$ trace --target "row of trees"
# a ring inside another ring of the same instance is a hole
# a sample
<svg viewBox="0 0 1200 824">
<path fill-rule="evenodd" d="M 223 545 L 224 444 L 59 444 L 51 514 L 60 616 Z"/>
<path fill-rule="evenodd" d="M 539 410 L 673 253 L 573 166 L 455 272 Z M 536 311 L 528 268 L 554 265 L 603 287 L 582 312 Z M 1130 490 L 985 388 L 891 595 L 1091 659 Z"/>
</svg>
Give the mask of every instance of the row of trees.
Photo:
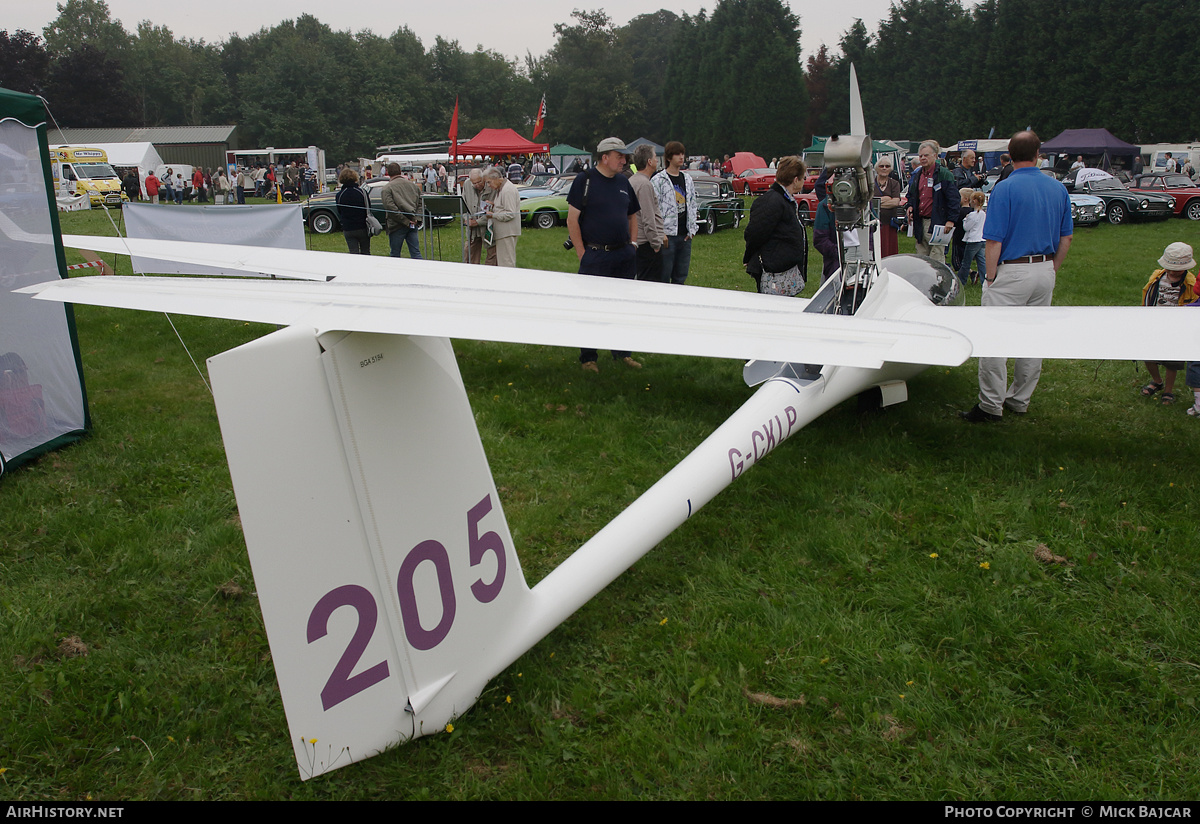
<svg viewBox="0 0 1200 824">
<path fill-rule="evenodd" d="M 714 154 L 749 148 L 777 155 L 793 149 L 804 122 L 804 79 L 799 57 L 799 21 L 777 0 L 720 0 L 711 18 L 702 13 L 694 19 L 659 10 L 618 27 L 604 12 L 574 12 L 570 21 L 556 26 L 557 44 L 544 57 L 527 56 L 523 65 L 488 50 L 463 51 L 458 42 L 437 38 L 429 49 L 406 27 L 386 38 L 367 32 L 337 32 L 307 14 L 246 37 L 234 35 L 221 44 L 175 38 L 169 29 L 143 21 L 132 34 L 112 19 L 104 0 L 67 0 L 40 39 L 26 32 L 0 32 L 0 84 L 45 95 L 63 127 L 238 124 L 243 144 L 319 144 L 336 158 L 370 153 L 379 144 L 444 138 L 456 98 L 460 101 L 460 134 L 469 135 L 484 127 L 513 127 L 528 135 L 542 93 L 551 112 L 543 139 L 590 147 L 609 134 L 682 139 L 696 150 Z M 746 112 L 767 110 L 775 97 L 787 95 L 793 103 L 781 116 L 748 119 Z"/>
<path fill-rule="evenodd" d="M 1045 140 L 1068 128 L 1105 128 L 1130 143 L 1183 142 L 1200 138 L 1200 108 L 1193 104 L 1192 82 L 1200 59 L 1200 3 L 1171 0 L 983 0 L 969 12 L 956 0 L 903 0 L 894 4 L 874 35 L 858 20 L 840 40 L 841 55 L 816 67 L 819 85 L 830 90 L 829 102 L 812 126 L 819 134 L 846 127 L 849 102 L 844 94 L 851 61 L 859 78 L 868 125 L 876 135 L 945 141 L 1007 135 L 1031 125 Z M 809 84 L 814 85 L 814 65 L 809 61 Z"/>
<path fill-rule="evenodd" d="M 44 95 L 57 122 L 64 127 L 238 124 L 242 145 L 320 145 L 337 160 L 372 154 L 377 144 L 445 137 L 456 95 L 462 96 L 461 130 L 465 134 L 484 126 L 522 124 L 531 118 L 537 101 L 530 79 L 512 61 L 492 51 L 465 52 L 457 42 L 438 39 L 428 51 L 410 30 L 401 27 L 387 39 L 368 32 L 337 32 L 307 14 L 246 37 L 233 36 L 221 45 L 176 38 L 169 29 L 143 21 L 132 35 L 112 19 L 104 0 L 70 0 L 58 6 L 60 16 L 43 31 L 44 43 L 28 32 L 0 33 L 0 86 Z"/>
<path fill-rule="evenodd" d="M 1190 103 L 1190 79 L 1200 59 L 1200 4 L 1168 0 L 984 0 L 969 10 L 958 0 L 897 0 L 874 34 L 859 19 L 845 32 L 836 55 L 823 46 L 802 65 L 800 20 L 779 0 L 715 0 L 714 12 L 680 16 L 663 9 L 618 26 L 603 12 L 578 11 L 556 27 L 556 45 L 545 55 L 516 62 L 491 50 L 464 51 L 457 42 L 437 38 L 429 49 L 406 27 L 385 38 L 369 32 L 336 32 L 309 15 L 217 44 L 177 38 L 169 29 L 144 21 L 131 33 L 111 18 L 105 0 L 67 0 L 43 34 L 0 31 L 0 86 L 44 95 L 63 127 L 238 124 L 243 145 L 321 145 L 338 160 L 371 153 L 378 144 L 445 138 L 456 97 L 460 100 L 460 135 L 486 127 L 512 127 L 528 136 L 543 92 L 550 112 L 542 139 L 590 148 L 607 135 L 683 141 L 691 152 L 713 155 L 748 149 L 771 158 L 803 149 L 813 135 L 839 132 L 848 124 L 847 82 L 851 61 L 857 68 L 870 130 L 877 136 L 943 141 L 1008 134 L 1031 124 L 1046 139 L 1067 127 L 1106 127 L 1129 142 L 1180 142 L 1200 137 L 1200 111 Z"/>
<path fill-rule="evenodd" d="M 641 135 L 660 141 L 680 139 L 691 152 L 718 156 L 740 150 L 753 150 L 769 158 L 801 150 L 808 99 L 800 55 L 800 21 L 778 0 L 720 0 L 712 15 L 680 16 L 665 10 L 639 16 L 619 28 L 602 12 L 573 12 L 573 23 L 556 25 L 557 43 L 545 58 L 527 60 L 534 87 L 545 90 L 549 105 L 554 106 L 554 139 L 580 146 L 592 146 L 602 137 L 613 133 L 628 140 Z"/>
</svg>

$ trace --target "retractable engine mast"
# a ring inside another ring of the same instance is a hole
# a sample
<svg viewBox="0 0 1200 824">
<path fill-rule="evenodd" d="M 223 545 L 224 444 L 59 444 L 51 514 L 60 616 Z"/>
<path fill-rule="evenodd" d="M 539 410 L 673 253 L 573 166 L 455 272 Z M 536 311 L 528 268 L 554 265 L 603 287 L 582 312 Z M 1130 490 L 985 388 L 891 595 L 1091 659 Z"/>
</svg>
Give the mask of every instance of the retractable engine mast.
<svg viewBox="0 0 1200 824">
<path fill-rule="evenodd" d="M 841 281 L 840 298 L 825 310 L 835 314 L 853 314 L 878 273 L 879 242 L 875 236 L 878 228 L 877 209 L 872 209 L 873 170 L 871 165 L 872 141 L 868 135 L 834 135 L 827 141 L 824 154 L 825 165 L 829 170 L 826 186 L 829 200 L 832 205 L 839 239 L 840 270 L 837 276 Z M 856 231 L 858 246 L 851 246 L 853 252 L 846 251 L 845 234 Z"/>
</svg>

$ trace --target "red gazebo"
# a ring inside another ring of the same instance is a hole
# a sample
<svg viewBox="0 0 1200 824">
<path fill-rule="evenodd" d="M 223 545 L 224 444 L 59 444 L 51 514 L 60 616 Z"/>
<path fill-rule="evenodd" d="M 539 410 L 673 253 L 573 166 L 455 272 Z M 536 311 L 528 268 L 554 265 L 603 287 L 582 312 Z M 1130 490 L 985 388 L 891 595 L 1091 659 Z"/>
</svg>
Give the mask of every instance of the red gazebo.
<svg viewBox="0 0 1200 824">
<path fill-rule="evenodd" d="M 458 142 L 457 152 L 453 157 L 471 156 L 487 156 L 546 153 L 550 150 L 548 144 L 528 141 L 511 129 L 484 129 L 469 140 Z"/>
</svg>

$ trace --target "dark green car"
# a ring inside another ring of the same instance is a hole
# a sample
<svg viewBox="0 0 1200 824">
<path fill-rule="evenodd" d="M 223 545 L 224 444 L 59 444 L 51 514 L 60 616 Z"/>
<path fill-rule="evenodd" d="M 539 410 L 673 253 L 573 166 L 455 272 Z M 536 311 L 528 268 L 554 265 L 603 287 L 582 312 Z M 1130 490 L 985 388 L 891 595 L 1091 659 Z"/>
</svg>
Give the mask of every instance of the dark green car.
<svg viewBox="0 0 1200 824">
<path fill-rule="evenodd" d="M 736 194 L 728 180 L 710 176 L 692 176 L 697 200 L 697 217 L 700 232 L 711 234 L 720 228 L 729 227 L 738 228 L 744 216 L 744 205 L 741 197 Z"/>
<path fill-rule="evenodd" d="M 336 202 L 336 191 L 329 191 L 311 197 L 302 203 L 302 218 L 309 229 L 318 234 L 327 234 L 340 230 L 340 224 Z M 426 221 L 435 227 L 447 225 L 453 221 L 460 198 L 450 195 L 424 195 Z M 372 214 L 386 227 L 386 214 L 381 201 L 382 188 L 389 182 L 385 179 L 371 180 L 362 187 L 369 197 Z"/>
</svg>

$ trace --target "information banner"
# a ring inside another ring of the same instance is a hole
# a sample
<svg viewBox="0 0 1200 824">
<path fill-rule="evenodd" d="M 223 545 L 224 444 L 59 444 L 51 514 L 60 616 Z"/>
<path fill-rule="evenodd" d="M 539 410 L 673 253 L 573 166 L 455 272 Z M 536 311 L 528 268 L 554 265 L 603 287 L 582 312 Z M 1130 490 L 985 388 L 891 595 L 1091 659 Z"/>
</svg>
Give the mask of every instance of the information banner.
<svg viewBox="0 0 1200 824">
<path fill-rule="evenodd" d="M 124 207 L 128 237 L 305 250 L 304 225 L 299 204 L 268 205 L 227 205 L 172 207 L 159 204 L 128 204 Z M 223 275 L 254 276 L 245 272 L 224 270 L 219 268 L 134 256 L 132 262 L 134 273 L 197 275 Z"/>
</svg>

